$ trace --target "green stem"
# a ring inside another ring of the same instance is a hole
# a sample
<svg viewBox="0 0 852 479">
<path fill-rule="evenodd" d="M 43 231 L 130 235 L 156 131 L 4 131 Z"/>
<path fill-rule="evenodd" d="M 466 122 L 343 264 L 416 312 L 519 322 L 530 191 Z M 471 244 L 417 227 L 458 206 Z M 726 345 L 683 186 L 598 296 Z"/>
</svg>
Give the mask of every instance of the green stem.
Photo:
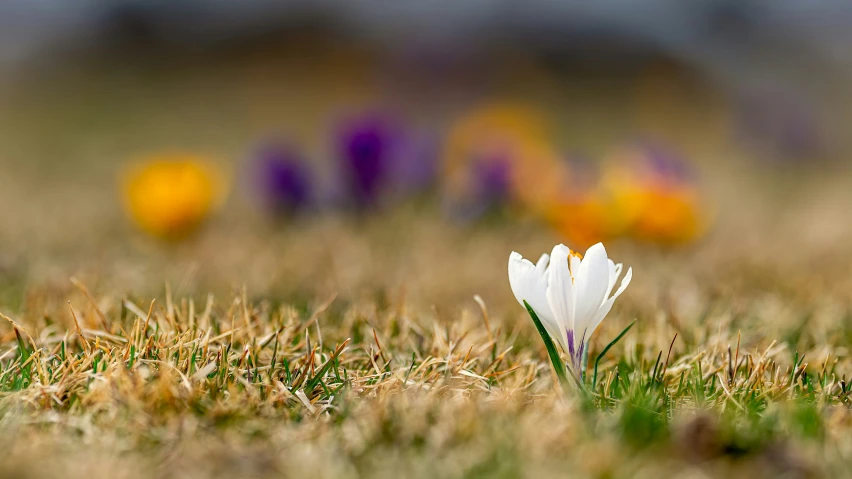
<svg viewBox="0 0 852 479">
<path fill-rule="evenodd" d="M 547 349 L 550 360 L 561 386 L 564 391 L 568 392 L 568 375 L 573 380 L 578 389 L 584 396 L 588 397 L 588 392 L 583 383 L 574 373 L 569 373 L 567 367 L 562 361 L 555 345 L 549 334 L 546 330 L 535 312 L 525 300 L 524 305 L 532 319 Z"/>
<path fill-rule="evenodd" d="M 552 365 L 562 388 L 566 390 L 568 384 L 565 366 L 562 362 L 555 345 L 535 312 L 525 300 L 524 305 L 533 321 L 539 334 L 545 344 Z"/>
</svg>

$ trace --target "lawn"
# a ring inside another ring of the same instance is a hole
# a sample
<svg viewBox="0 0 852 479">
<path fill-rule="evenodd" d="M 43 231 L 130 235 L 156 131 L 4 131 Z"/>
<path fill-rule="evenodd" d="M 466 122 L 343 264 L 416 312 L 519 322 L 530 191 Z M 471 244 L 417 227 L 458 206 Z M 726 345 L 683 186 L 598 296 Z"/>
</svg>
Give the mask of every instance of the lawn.
<svg viewBox="0 0 852 479">
<path fill-rule="evenodd" d="M 251 99 L 244 89 L 213 105 L 188 82 L 159 84 L 167 98 L 184 98 L 183 109 L 170 118 L 155 103 L 135 105 L 138 115 L 125 117 L 101 108 L 142 81 L 119 73 L 85 89 L 71 77 L 53 96 L 78 88 L 81 94 L 53 109 L 45 98 L 34 95 L 3 99 L 22 114 L 0 113 L 3 173 L 0 186 L 0 418 L 0 476 L 26 478 L 381 477 L 841 477 L 852 459 L 851 376 L 852 227 L 848 219 L 850 173 L 840 164 L 800 165 L 761 163 L 709 133 L 702 121 L 684 124 L 683 144 L 698 164 L 714 221 L 705 236 L 687 245 L 665 246 L 619 239 L 606 243 L 611 256 L 633 268 L 633 281 L 592 338 L 583 388 L 560 388 L 535 325 L 511 293 L 505 266 L 511 250 L 532 258 L 566 239 L 522 214 L 512 212 L 469 225 L 448 221 L 428 197 L 364 214 L 307 215 L 281 224 L 267 222 L 235 189 L 225 208 L 194 237 L 173 244 L 146 237 L 127 221 L 116 197 L 122 147 L 141 152 L 148 144 L 200 146 L 226 159 L 275 114 L 261 104 L 239 111 L 232 106 Z M 589 140 L 591 147 L 618 133 L 616 125 Z M 633 322 L 633 327 L 602 356 L 604 348 Z M 181 137 L 178 124 L 199 122 Z M 583 129 L 608 122 L 606 113 Z M 577 98 L 580 111 L 593 100 Z M 226 79 L 210 88 L 219 95 Z"/>
</svg>

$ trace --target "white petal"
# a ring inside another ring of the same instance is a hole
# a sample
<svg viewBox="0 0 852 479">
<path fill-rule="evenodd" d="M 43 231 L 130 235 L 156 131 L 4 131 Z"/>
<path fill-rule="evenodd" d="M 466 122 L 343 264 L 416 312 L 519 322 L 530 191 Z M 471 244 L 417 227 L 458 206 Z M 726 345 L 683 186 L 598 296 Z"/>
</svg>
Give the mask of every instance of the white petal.
<svg viewBox="0 0 852 479">
<path fill-rule="evenodd" d="M 630 283 L 632 279 L 632 268 L 628 268 L 627 272 L 622 280 L 618 290 L 616 292 L 610 299 L 614 300 L 624 292 L 626 288 Z"/>
<path fill-rule="evenodd" d="M 607 298 L 611 295 L 614 285 L 621 273 L 622 269 L 622 263 L 615 264 L 611 259 L 609 260 L 610 268 L 609 283 L 605 297 Z"/>
<path fill-rule="evenodd" d="M 586 338 L 588 339 L 595 330 L 610 311 L 615 301 L 624 291 L 629 284 L 632 278 L 632 269 L 630 267 L 622 280 L 618 290 L 616 292 L 612 297 L 606 300 L 596 314 L 589 328 Z"/>
<path fill-rule="evenodd" d="M 575 273 L 576 281 L 575 332 L 578 338 L 588 338 L 592 332 L 587 330 L 595 319 L 597 313 L 606 299 L 610 278 L 610 267 L 605 248 L 600 242 L 588 249 L 579 267 L 579 271 Z"/>
<path fill-rule="evenodd" d="M 575 313 L 574 296 L 574 285 L 568 265 L 568 258 L 571 251 L 565 246 L 561 244 L 554 247 L 551 254 L 551 261 L 548 270 L 549 281 L 546 293 L 546 297 L 554 318 L 561 331 L 561 335 L 566 336 L 568 330 L 573 330 Z M 567 338 L 563 338 L 563 344 L 567 344 Z"/>
<path fill-rule="evenodd" d="M 544 274 L 546 271 L 549 263 L 550 257 L 546 252 L 540 258 L 536 265 L 536 272 L 539 274 Z"/>
<path fill-rule="evenodd" d="M 519 303 L 523 306 L 523 300 L 527 301 L 535 312 L 550 335 L 565 347 L 560 328 L 554 318 L 547 300 L 546 294 L 549 277 L 545 274 L 547 265 L 541 263 L 547 255 L 543 256 L 536 266 L 516 252 L 512 252 L 509 259 L 508 266 L 509 281 L 513 293 Z"/>
</svg>

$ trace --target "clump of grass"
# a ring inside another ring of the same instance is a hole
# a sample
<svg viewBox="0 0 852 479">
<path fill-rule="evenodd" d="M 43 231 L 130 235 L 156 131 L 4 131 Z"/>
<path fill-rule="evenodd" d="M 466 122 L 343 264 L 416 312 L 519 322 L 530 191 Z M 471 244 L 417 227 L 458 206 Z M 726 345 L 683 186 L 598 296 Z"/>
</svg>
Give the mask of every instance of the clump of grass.
<svg viewBox="0 0 852 479">
<path fill-rule="evenodd" d="M 49 465 L 0 460 L 0 472 L 24 470 L 34 478 L 72 470 L 80 457 L 88 457 L 128 477 L 142 476 L 136 468 L 154 468 L 156 476 L 215 477 L 228 474 L 267 477 L 300 470 L 322 478 L 338 475 L 393 476 L 507 477 L 555 473 L 571 467 L 581 475 L 628 477 L 640 466 L 663 476 L 687 466 L 710 470 L 818 473 L 835 470 L 846 456 L 842 452 L 814 462 L 795 450 L 824 450 L 827 441 L 846 431 L 851 390 L 837 360 L 829 356 L 816 365 L 776 341 L 746 349 L 732 330 L 708 334 L 698 325 L 695 336 L 714 339 L 686 347 L 673 338 L 665 349 L 655 349 L 652 338 L 669 329 L 639 317 L 630 334 L 600 350 L 580 395 L 575 388 L 557 388 L 548 361 L 527 322 L 490 318 L 485 303 L 458 311 L 450 321 L 435 320 L 434 311 L 411 311 L 391 301 L 383 308 L 330 297 L 301 307 L 250 300 L 243 290 L 224 302 L 214 297 L 173 299 L 169 290 L 163 299 L 144 302 L 123 298 L 107 311 L 79 281 L 80 296 L 64 312 L 57 310 L 22 321 L 4 315 L 7 333 L 0 338 L 0 389 L 8 447 L 27 458 L 52 451 Z"/>
</svg>

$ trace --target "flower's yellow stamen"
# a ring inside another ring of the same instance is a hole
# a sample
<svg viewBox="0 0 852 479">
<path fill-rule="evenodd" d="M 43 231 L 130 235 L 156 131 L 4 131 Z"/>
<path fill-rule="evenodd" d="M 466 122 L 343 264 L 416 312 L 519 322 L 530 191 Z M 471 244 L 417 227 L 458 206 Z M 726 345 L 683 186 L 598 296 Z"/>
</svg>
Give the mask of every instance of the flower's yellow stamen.
<svg viewBox="0 0 852 479">
<path fill-rule="evenodd" d="M 572 283 L 573 285 L 575 282 L 575 273 L 570 266 L 570 259 L 572 256 L 577 258 L 578 260 L 582 260 L 583 256 L 579 253 L 575 251 L 569 249 L 569 272 L 571 277 Z"/>
</svg>

